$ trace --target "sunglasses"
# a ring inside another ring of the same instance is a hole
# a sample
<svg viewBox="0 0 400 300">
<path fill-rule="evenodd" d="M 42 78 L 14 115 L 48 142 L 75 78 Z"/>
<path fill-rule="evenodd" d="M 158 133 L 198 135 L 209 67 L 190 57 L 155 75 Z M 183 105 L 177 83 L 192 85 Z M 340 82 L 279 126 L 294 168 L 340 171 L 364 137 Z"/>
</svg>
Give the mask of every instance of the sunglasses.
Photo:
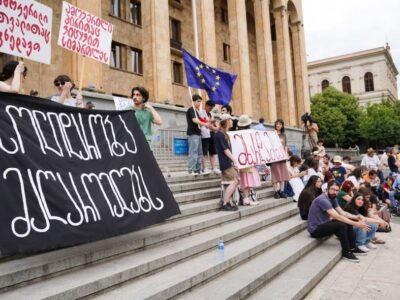
<svg viewBox="0 0 400 300">
<path fill-rule="evenodd" d="M 54 82 L 54 84 L 56 87 L 63 86 L 64 86 L 66 82 L 62 81 L 56 81 L 58 82 Z"/>
</svg>

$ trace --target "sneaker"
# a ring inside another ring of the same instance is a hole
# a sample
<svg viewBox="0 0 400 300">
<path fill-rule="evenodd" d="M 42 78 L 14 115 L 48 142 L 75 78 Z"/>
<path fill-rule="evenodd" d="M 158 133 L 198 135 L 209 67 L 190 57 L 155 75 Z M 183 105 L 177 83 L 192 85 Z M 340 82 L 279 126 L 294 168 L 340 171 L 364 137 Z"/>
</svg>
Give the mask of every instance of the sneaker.
<svg viewBox="0 0 400 300">
<path fill-rule="evenodd" d="M 191 171 L 193 172 L 189 172 L 189 175 L 199 175 L 199 172 Z"/>
<path fill-rule="evenodd" d="M 377 246 L 375 245 L 371 242 L 370 242 L 365 245 L 368 249 L 377 249 Z"/>
<path fill-rule="evenodd" d="M 279 192 L 280 197 L 283 198 L 288 198 L 288 196 L 283 192 Z"/>
<path fill-rule="evenodd" d="M 217 168 L 214 168 L 212 171 L 216 174 L 221 174 L 221 170 Z"/>
<path fill-rule="evenodd" d="M 360 250 L 366 253 L 370 252 L 369 251 L 369 250 L 365 245 L 361 245 L 356 248 L 357 249 L 358 248 Z"/>
<path fill-rule="evenodd" d="M 237 206 L 233 206 L 229 203 L 225 204 L 227 205 L 222 205 L 220 208 L 221 210 L 226 211 L 237 211 L 238 209 L 238 207 Z"/>
<path fill-rule="evenodd" d="M 358 263 L 359 263 L 359 260 L 352 252 L 342 253 L 342 258 L 347 260 L 351 262 Z"/>
<path fill-rule="evenodd" d="M 367 254 L 367 252 L 363 251 L 357 247 L 355 249 L 351 250 L 352 253 L 358 256 L 366 256 Z"/>
<path fill-rule="evenodd" d="M 274 194 L 274 198 L 276 199 L 280 199 L 281 197 L 279 192 L 275 192 Z"/>
<path fill-rule="evenodd" d="M 201 175 L 206 175 L 211 173 L 211 170 L 207 169 L 205 169 L 199 173 L 203 174 Z"/>
</svg>

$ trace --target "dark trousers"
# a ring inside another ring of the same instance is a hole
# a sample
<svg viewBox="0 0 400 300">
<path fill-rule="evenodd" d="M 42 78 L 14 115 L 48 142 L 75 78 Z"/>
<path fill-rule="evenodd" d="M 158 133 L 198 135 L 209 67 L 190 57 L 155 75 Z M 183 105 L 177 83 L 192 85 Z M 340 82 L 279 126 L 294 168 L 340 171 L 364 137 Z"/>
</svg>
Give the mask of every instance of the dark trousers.
<svg viewBox="0 0 400 300">
<path fill-rule="evenodd" d="M 335 234 L 339 238 L 341 245 L 342 249 L 342 253 L 346 253 L 355 248 L 355 238 L 352 226 L 336 220 L 334 220 L 320 225 L 310 234 L 314 238 L 320 238 L 328 236 Z"/>
</svg>

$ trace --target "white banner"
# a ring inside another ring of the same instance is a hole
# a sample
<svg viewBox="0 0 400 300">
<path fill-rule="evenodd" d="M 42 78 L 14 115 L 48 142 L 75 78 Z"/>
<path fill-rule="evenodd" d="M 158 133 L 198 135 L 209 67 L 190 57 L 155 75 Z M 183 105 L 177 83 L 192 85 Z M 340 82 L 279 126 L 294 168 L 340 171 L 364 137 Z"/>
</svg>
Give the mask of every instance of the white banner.
<svg viewBox="0 0 400 300">
<path fill-rule="evenodd" d="M 128 98 L 119 97 L 115 96 L 113 96 L 115 106 L 116 110 L 126 110 L 133 109 L 133 100 Z"/>
<path fill-rule="evenodd" d="M 60 28 L 58 39 L 58 45 L 62 47 L 75 52 L 84 56 L 89 57 L 106 64 L 109 64 L 110 60 L 111 45 L 112 39 L 113 25 L 105 20 L 102 19 L 64 1 L 63 4 Z"/>
<path fill-rule="evenodd" d="M 11 0 L 7 1 L 0 1 L 0 52 L 1 52 L 43 63 L 51 64 L 51 39 L 52 17 L 52 10 L 51 8 L 32 0 Z"/>
<path fill-rule="evenodd" d="M 258 131 L 251 129 L 247 130 L 233 131 L 228 132 L 232 148 L 232 154 L 238 161 L 240 170 L 241 169 L 246 167 L 287 160 L 288 158 L 287 154 L 280 141 L 279 137 L 275 131 Z"/>
</svg>

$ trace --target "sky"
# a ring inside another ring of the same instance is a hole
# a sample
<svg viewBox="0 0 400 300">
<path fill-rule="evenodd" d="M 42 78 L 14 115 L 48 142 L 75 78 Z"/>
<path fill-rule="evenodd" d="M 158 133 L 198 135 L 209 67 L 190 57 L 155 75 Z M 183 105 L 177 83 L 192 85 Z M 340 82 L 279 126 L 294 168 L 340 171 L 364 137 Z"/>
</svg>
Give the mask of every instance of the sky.
<svg viewBox="0 0 400 300">
<path fill-rule="evenodd" d="M 391 54 L 397 69 L 400 73 L 400 0 L 302 0 L 304 28 L 305 33 L 306 45 L 307 61 L 311 61 L 364 50 L 380 47 L 384 47 L 388 41 L 391 50 Z M 400 89 L 400 75 L 397 76 L 398 89 Z"/>
</svg>

